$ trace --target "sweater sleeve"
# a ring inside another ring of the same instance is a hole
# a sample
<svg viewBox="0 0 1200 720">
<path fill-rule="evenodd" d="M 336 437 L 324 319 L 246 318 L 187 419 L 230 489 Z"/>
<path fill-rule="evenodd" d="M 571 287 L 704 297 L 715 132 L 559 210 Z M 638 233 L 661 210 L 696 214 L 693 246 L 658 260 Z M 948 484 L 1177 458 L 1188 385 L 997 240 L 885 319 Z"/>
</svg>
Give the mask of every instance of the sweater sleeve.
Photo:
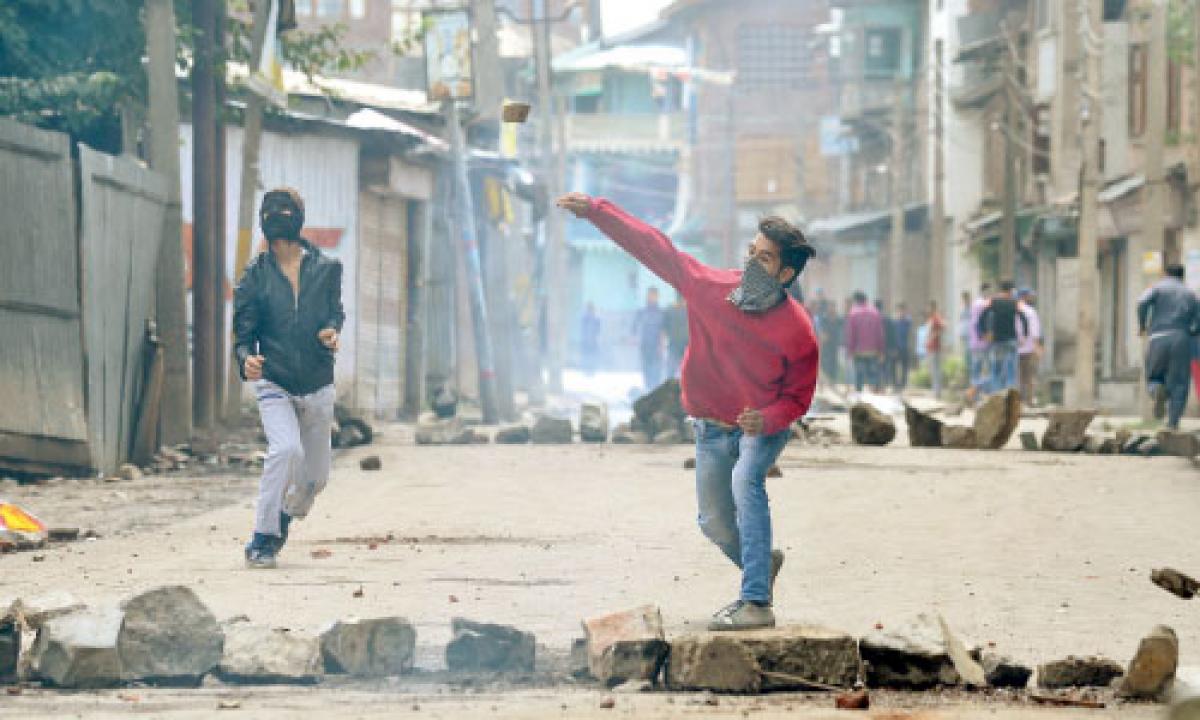
<svg viewBox="0 0 1200 720">
<path fill-rule="evenodd" d="M 686 297 L 690 294 L 693 281 L 702 273 L 705 266 L 690 255 L 677 249 L 662 232 L 635 218 L 610 201 L 597 198 L 593 201 L 586 217 L 592 224 L 654 273 Z"/>
<path fill-rule="evenodd" d="M 818 349 L 815 343 L 811 343 L 808 349 L 797 361 L 788 363 L 779 395 L 773 402 L 760 410 L 764 419 L 764 434 L 773 434 L 785 430 L 794 422 L 805 414 L 810 406 L 817 382 L 818 366 Z"/>
</svg>

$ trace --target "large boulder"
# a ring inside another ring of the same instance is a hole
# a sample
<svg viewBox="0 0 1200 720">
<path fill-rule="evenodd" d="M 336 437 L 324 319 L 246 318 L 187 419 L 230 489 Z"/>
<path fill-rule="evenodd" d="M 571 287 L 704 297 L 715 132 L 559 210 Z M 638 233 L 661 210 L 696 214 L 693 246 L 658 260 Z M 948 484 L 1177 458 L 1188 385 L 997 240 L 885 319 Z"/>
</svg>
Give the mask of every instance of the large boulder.
<svg viewBox="0 0 1200 720">
<path fill-rule="evenodd" d="M 993 687 L 1022 689 L 1026 687 L 1032 674 L 1032 669 L 1025 665 L 997 653 L 985 652 L 981 658 L 981 664 L 986 675 L 987 683 Z"/>
<path fill-rule="evenodd" d="M 1049 413 L 1049 424 L 1042 438 L 1041 445 L 1043 450 L 1074 452 L 1080 450 L 1084 445 L 1087 438 L 1087 429 L 1097 413 L 1093 410 L 1081 410 L 1077 411 L 1053 411 Z"/>
<path fill-rule="evenodd" d="M 592 677 L 599 677 L 603 655 L 608 648 L 618 641 L 665 640 L 660 609 L 655 606 L 647 605 L 628 610 L 587 618 L 582 622 L 587 642 L 588 665 Z"/>
<path fill-rule="evenodd" d="M 656 682 L 671 648 L 665 640 L 657 639 L 640 639 L 638 640 L 618 640 L 604 650 L 595 673 L 596 679 L 607 686 L 614 687 L 629 681 L 647 681 Z"/>
<path fill-rule="evenodd" d="M 635 416 L 643 422 L 649 422 L 658 412 L 677 419 L 682 419 L 685 414 L 682 407 L 680 383 L 675 379 L 668 379 L 656 388 L 634 402 L 633 409 Z"/>
<path fill-rule="evenodd" d="M 905 418 L 907 426 L 910 445 L 914 447 L 941 447 L 941 434 L 943 423 L 939 420 L 926 413 L 920 411 L 910 405 L 905 404 Z"/>
<path fill-rule="evenodd" d="M 859 646 L 864 666 L 867 686 L 874 687 L 909 689 L 917 690 L 959 684 L 960 677 L 946 648 L 941 628 L 929 617 L 920 614 L 910 625 L 893 630 L 877 631 L 861 639 Z"/>
<path fill-rule="evenodd" d="M 507 626 L 475 622 L 461 618 L 453 618 L 452 623 L 453 637 L 446 649 L 446 663 L 451 672 L 533 672 L 535 663 L 536 643 L 535 635 Z"/>
<path fill-rule="evenodd" d="M 573 439 L 573 431 L 570 420 L 545 414 L 539 414 L 536 419 L 531 432 L 532 442 L 536 444 L 570 444 Z"/>
<path fill-rule="evenodd" d="M 1141 640 L 1138 649 L 1118 690 L 1118 695 L 1122 697 L 1157 700 L 1162 698 L 1170 688 L 1175 676 L 1178 665 L 1179 647 L 1177 636 L 1171 628 L 1164 626 L 1156 626 L 1148 636 Z"/>
<path fill-rule="evenodd" d="M 400 616 L 374 619 L 341 621 L 335 623 L 321 634 L 320 641 L 324 668 L 327 673 L 343 673 L 359 677 L 383 677 L 399 675 L 410 671 L 413 666 L 416 640 L 416 631 L 410 622 Z"/>
<path fill-rule="evenodd" d="M 122 677 L 126 680 L 173 684 L 196 684 L 221 661 L 224 635 L 215 617 L 190 588 L 182 586 L 166 586 L 135 595 L 123 603 L 124 618 L 118 641 Z"/>
<path fill-rule="evenodd" d="M 1037 680 L 1038 687 L 1046 689 L 1056 689 L 1076 687 L 1108 687 L 1113 680 L 1123 675 L 1123 670 L 1119 664 L 1107 658 L 1096 656 L 1083 658 L 1071 656 L 1064 659 L 1044 664 L 1038 667 Z"/>
<path fill-rule="evenodd" d="M 579 426 L 581 440 L 585 442 L 607 442 L 609 435 L 609 416 L 607 404 L 601 403 L 585 403 L 581 405 Z"/>
<path fill-rule="evenodd" d="M 113 605 L 82 610 L 49 620 L 39 631 L 31 651 L 32 676 L 50 685 L 65 688 L 94 688 L 116 686 L 122 681 L 118 644 L 123 618 L 122 609 Z"/>
<path fill-rule="evenodd" d="M 319 681 L 323 673 L 319 638 L 279 628 L 271 628 L 243 623 L 226 626 L 224 650 L 216 673 L 227 682 L 262 684 L 310 684 Z"/>
<path fill-rule="evenodd" d="M 856 444 L 881 446 L 888 444 L 895 438 L 896 428 L 892 419 L 868 403 L 857 403 L 852 408 L 850 414 L 852 438 Z"/>
<path fill-rule="evenodd" d="M 668 683 L 672 688 L 738 692 L 755 692 L 761 690 L 794 690 L 811 689 L 812 685 L 852 687 L 860 675 L 860 658 L 856 640 L 847 635 L 816 626 L 799 625 L 735 633 L 702 633 L 679 638 L 672 642 L 667 675 Z"/>
<path fill-rule="evenodd" d="M 976 412 L 974 426 L 978 447 L 982 449 L 1000 449 L 1008 443 L 1019 424 L 1021 412 L 1020 394 L 1014 388 L 988 396 Z"/>
</svg>

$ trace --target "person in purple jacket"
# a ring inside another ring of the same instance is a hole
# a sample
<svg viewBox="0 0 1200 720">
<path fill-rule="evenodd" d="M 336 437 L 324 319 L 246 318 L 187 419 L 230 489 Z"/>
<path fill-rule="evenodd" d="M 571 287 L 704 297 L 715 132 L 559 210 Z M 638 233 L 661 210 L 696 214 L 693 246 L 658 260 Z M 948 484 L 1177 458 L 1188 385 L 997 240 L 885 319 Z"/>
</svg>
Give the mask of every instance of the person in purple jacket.
<svg viewBox="0 0 1200 720">
<path fill-rule="evenodd" d="M 856 390 L 861 392 L 866 384 L 878 392 L 880 384 L 880 364 L 886 348 L 886 339 L 882 317 L 876 308 L 871 306 L 865 294 L 860 291 L 853 295 L 854 305 L 846 318 L 844 334 L 846 349 L 853 363 Z"/>
</svg>

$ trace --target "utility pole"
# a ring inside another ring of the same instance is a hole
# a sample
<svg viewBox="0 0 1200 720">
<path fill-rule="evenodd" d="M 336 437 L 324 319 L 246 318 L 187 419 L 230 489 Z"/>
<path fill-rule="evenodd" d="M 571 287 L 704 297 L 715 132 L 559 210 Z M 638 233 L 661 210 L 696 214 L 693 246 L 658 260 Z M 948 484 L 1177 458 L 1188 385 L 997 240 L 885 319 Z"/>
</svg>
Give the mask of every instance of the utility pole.
<svg viewBox="0 0 1200 720">
<path fill-rule="evenodd" d="M 216 27 L 215 0 L 192 0 L 192 19 L 196 34 L 194 61 L 192 72 L 193 189 L 192 306 L 193 358 L 193 419 L 197 430 L 212 430 L 214 415 L 213 381 L 215 360 L 212 316 L 215 300 L 213 293 L 215 287 L 214 246 L 215 242 L 213 182 L 216 150 L 214 92 L 213 45 Z"/>
<path fill-rule="evenodd" d="M 252 247 L 253 230 L 255 217 L 254 206 L 256 191 L 260 183 L 259 170 L 259 160 L 265 99 L 252 90 L 247 94 L 243 125 L 242 161 L 238 208 L 237 241 L 233 279 L 235 283 L 239 280 L 249 260 Z M 271 12 L 273 3 L 269 0 L 261 0 L 255 4 L 252 33 L 252 48 L 250 63 L 251 76 L 261 70 L 260 61 L 267 33 L 275 31 L 271 24 Z M 226 387 L 225 416 L 229 419 L 235 418 L 240 409 L 241 391 L 240 371 L 231 353 Z"/>
<path fill-rule="evenodd" d="M 1145 185 L 1140 242 L 1134 242 L 1128 258 L 1135 264 L 1137 280 L 1129 297 L 1138 298 L 1149 283 L 1143 268 L 1144 259 L 1148 253 L 1157 252 L 1164 267 L 1168 260 L 1168 250 L 1165 243 L 1164 220 L 1168 188 L 1163 158 L 1166 129 L 1166 90 L 1167 76 L 1166 43 L 1166 0 L 1152 0 L 1149 7 L 1149 41 L 1147 71 L 1147 114 L 1145 130 Z M 1138 382 L 1139 408 L 1144 419 L 1153 419 L 1153 409 L 1143 383 Z"/>
<path fill-rule="evenodd" d="M 1015 274 L 1017 242 L 1016 213 L 1017 197 L 1017 173 L 1016 169 L 1017 153 L 1014 140 L 1016 129 L 1017 113 L 1014 102 L 1012 85 L 1015 81 L 1014 62 L 1010 45 L 1007 41 L 1009 31 L 1007 23 L 1002 20 L 1001 31 L 1005 37 L 1002 49 L 1002 94 L 1004 106 L 1003 132 L 1003 183 L 1002 216 L 1000 242 L 1000 280 L 1016 280 Z"/>
<path fill-rule="evenodd" d="M 943 312 L 949 312 L 954 307 L 946 303 L 946 255 L 945 226 L 944 183 L 945 175 L 944 158 L 943 77 L 943 41 L 939 38 L 935 43 L 934 61 L 935 65 L 933 78 L 934 126 L 934 181 L 932 211 L 930 282 L 930 297 L 936 300 Z"/>
<path fill-rule="evenodd" d="M 448 123 L 455 168 L 455 200 L 453 213 L 461 240 L 468 280 L 467 290 L 471 307 L 479 377 L 479 391 L 483 422 L 488 425 L 498 422 L 495 394 L 495 368 L 490 335 L 488 331 L 487 308 L 484 298 L 478 238 L 467 161 L 467 153 L 456 99 L 450 97 L 445 100 L 445 112 Z"/>
<path fill-rule="evenodd" d="M 164 346 L 164 374 L 161 398 L 159 440 L 163 444 L 172 445 L 184 442 L 190 437 L 192 416 L 188 361 L 188 342 L 181 235 L 182 217 L 180 196 L 178 88 L 174 70 L 176 58 L 174 10 L 172 0 L 148 0 L 146 7 L 150 137 L 150 160 L 152 168 L 163 174 L 167 181 L 167 197 L 156 278 L 155 315 L 159 336 Z"/>
<path fill-rule="evenodd" d="M 1093 404 L 1096 396 L 1095 373 L 1095 349 L 1097 330 L 1097 304 L 1099 293 L 1098 258 L 1098 194 L 1100 183 L 1100 141 L 1102 98 L 1102 53 L 1097 41 L 1101 37 L 1103 25 L 1103 0 L 1076 0 L 1082 57 L 1083 78 L 1080 87 L 1080 118 L 1083 128 L 1081 162 L 1080 214 L 1078 228 L 1078 271 L 1079 275 L 1078 318 L 1076 336 L 1075 403 L 1087 407 Z M 1130 257 L 1136 262 L 1137 255 Z"/>
<path fill-rule="evenodd" d="M 905 228 L 905 217 L 903 195 L 901 186 L 903 179 L 901 167 L 904 160 L 905 118 L 904 86 L 902 80 L 898 78 L 895 83 L 891 137 L 890 179 L 891 223 L 889 246 L 889 285 L 886 297 L 893 308 L 903 297 L 903 273 L 902 250 Z"/>
<path fill-rule="evenodd" d="M 215 13 L 215 30 L 213 43 L 214 61 L 214 111 L 215 129 L 213 187 L 213 293 L 214 301 L 212 309 L 213 339 L 212 396 L 214 420 L 220 420 L 224 390 L 225 359 L 227 347 L 225 325 L 225 288 L 227 247 L 226 226 L 226 133 L 225 111 L 227 62 L 226 37 L 227 9 L 225 0 L 216 0 Z"/>
<path fill-rule="evenodd" d="M 564 230 L 561 213 L 551 210 L 544 219 L 546 263 L 543 279 L 546 289 L 546 321 L 548 338 L 546 340 L 548 385 L 551 392 L 561 392 L 566 325 L 564 319 L 566 311 L 565 275 L 567 270 L 564 243 Z M 553 113 L 553 98 L 551 88 L 551 35 L 546 0 L 534 0 L 534 25 L 531 29 L 535 47 L 539 118 L 538 124 L 541 167 L 546 190 L 551 202 L 560 195 L 559 165 L 555 160 Z"/>
</svg>

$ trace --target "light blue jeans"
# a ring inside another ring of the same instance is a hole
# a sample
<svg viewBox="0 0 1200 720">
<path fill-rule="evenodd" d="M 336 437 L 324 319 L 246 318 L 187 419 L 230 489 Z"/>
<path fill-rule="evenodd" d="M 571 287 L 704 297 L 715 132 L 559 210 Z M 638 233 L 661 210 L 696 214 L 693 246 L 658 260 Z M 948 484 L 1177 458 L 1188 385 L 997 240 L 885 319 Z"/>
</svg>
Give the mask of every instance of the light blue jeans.
<svg viewBox="0 0 1200 720">
<path fill-rule="evenodd" d="M 790 437 L 790 429 L 771 435 L 746 436 L 740 429 L 727 429 L 709 421 L 696 420 L 696 472 L 699 513 L 698 520 L 702 532 L 733 562 L 743 571 L 740 600 L 768 603 L 772 542 L 772 534 L 769 501 L 765 486 L 767 472 L 777 459 Z"/>
<path fill-rule="evenodd" d="M 994 393 L 1018 387 L 1018 371 L 1019 361 L 1017 340 L 994 342 L 991 346 L 991 380 L 989 392 Z"/>
<path fill-rule="evenodd" d="M 334 419 L 335 388 L 332 384 L 305 396 L 293 396 L 276 384 L 264 379 L 254 382 L 255 393 L 268 445 L 260 486 L 255 518 L 255 533 L 280 536 L 280 512 L 286 512 L 294 518 L 304 518 L 311 508 L 317 495 L 325 488 L 330 471 L 331 453 L 331 429 Z"/>
</svg>

